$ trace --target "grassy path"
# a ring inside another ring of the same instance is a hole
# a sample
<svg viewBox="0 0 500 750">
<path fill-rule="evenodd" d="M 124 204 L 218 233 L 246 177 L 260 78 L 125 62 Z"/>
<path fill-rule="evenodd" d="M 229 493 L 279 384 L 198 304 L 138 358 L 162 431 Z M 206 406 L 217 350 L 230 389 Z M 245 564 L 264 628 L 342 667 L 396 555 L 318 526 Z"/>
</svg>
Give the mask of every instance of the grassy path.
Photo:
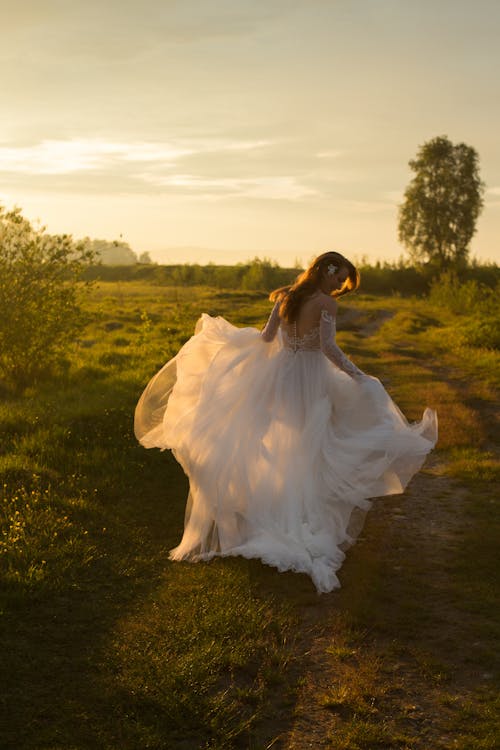
<svg viewBox="0 0 500 750">
<path fill-rule="evenodd" d="M 376 501 L 357 545 L 350 550 L 341 572 L 342 590 L 318 598 L 307 576 L 279 573 L 253 560 L 217 560 L 207 565 L 170 565 L 166 555 L 180 538 L 187 487 L 185 477 L 170 455 L 144 451 L 133 439 L 130 416 L 143 383 L 187 338 L 200 311 L 222 314 L 240 325 L 261 325 L 269 306 L 262 294 L 167 289 L 143 285 L 103 284 L 94 292 L 88 330 L 69 355 L 69 374 L 19 398 L 7 392 L 0 408 L 2 501 L 1 518 L 0 747 L 4 750 L 244 750 L 322 748 L 364 750 L 380 748 L 490 750 L 498 746 L 498 564 L 498 468 L 494 414 L 498 359 L 483 350 L 459 351 L 450 346 L 456 322 L 443 311 L 430 310 L 421 302 L 360 298 L 344 306 L 342 343 L 364 369 L 380 377 L 410 420 L 420 418 L 425 403 L 439 409 L 440 448 L 404 495 Z"/>
</svg>

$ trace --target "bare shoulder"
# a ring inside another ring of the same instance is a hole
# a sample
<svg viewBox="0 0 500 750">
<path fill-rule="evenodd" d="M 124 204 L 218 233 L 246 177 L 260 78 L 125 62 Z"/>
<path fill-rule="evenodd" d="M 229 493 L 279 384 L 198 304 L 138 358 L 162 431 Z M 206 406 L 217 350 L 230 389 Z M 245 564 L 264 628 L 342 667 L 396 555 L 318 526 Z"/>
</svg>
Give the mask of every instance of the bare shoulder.
<svg viewBox="0 0 500 750">
<path fill-rule="evenodd" d="M 335 299 L 329 295 L 322 293 L 317 296 L 316 301 L 318 312 L 319 314 L 324 310 L 328 312 L 332 317 L 335 317 L 337 313 L 337 309 L 338 305 Z"/>
</svg>

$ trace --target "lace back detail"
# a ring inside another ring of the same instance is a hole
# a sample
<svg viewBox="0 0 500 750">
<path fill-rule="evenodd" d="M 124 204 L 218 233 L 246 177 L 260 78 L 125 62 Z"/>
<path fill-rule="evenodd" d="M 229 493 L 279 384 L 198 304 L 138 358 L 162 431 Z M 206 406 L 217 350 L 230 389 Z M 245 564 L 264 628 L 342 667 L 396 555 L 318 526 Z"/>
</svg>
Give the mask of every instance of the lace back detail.
<svg viewBox="0 0 500 750">
<path fill-rule="evenodd" d="M 300 351 L 315 351 L 320 349 L 320 331 L 319 326 L 313 328 L 301 337 L 297 337 L 297 332 L 296 321 L 292 324 L 286 326 L 282 324 L 281 328 L 284 347 L 295 352 Z"/>
<path fill-rule="evenodd" d="M 312 328 L 302 336 L 298 338 L 296 322 L 291 324 L 281 321 L 282 340 L 284 348 L 295 353 L 301 351 L 322 351 L 329 360 L 338 368 L 353 377 L 364 374 L 347 358 L 335 341 L 336 335 L 336 319 L 328 310 L 321 310 L 319 325 Z"/>
</svg>

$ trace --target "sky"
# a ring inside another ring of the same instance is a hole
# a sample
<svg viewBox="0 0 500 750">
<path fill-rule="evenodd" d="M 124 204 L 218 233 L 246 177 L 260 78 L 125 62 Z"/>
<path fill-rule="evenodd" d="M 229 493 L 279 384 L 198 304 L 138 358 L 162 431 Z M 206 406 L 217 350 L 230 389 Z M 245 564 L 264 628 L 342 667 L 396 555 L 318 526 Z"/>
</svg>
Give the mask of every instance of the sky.
<svg viewBox="0 0 500 750">
<path fill-rule="evenodd" d="M 500 95 L 500 2 L 491 0 L 193 0 L 0 0 L 0 203 L 8 208 L 18 204 L 26 217 L 47 227 L 47 231 L 110 240 L 123 239 L 138 253 L 148 251 L 156 262 L 240 262 L 259 255 L 289 266 L 327 250 L 338 250 L 353 259 L 394 260 L 405 252 L 397 237 L 398 208 L 412 173 L 408 165 L 422 143 L 440 134 L 475 147 L 479 154 L 482 178 L 486 183 L 485 204 L 471 248 L 475 258 L 500 262 Z"/>
</svg>

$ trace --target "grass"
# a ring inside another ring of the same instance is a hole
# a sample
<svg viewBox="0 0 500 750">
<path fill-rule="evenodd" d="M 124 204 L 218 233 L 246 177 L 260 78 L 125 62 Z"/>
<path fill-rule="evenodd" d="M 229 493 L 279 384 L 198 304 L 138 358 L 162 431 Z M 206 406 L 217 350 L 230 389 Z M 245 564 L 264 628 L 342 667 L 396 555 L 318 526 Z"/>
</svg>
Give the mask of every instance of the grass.
<svg viewBox="0 0 500 750">
<path fill-rule="evenodd" d="M 409 419 L 419 419 L 424 404 L 438 408 L 441 438 L 436 456 L 404 496 L 376 503 L 357 546 L 349 553 L 341 573 L 343 589 L 319 599 L 306 576 L 279 573 L 256 562 L 235 558 L 198 565 L 168 563 L 168 552 L 181 538 L 187 480 L 170 454 L 142 450 L 132 435 L 133 408 L 147 379 L 188 340 L 200 312 L 223 315 L 238 325 L 262 325 L 270 306 L 263 293 L 158 287 L 144 283 L 99 283 L 89 302 L 89 324 L 68 353 L 65 373 L 19 397 L 5 391 L 0 416 L 3 439 L 0 449 L 2 593 L 0 746 L 6 750 L 163 749 L 183 750 L 281 747 L 279 738 L 292 731 L 308 666 L 308 652 L 320 636 L 326 683 L 315 691 L 316 674 L 310 674 L 316 705 L 333 747 L 349 750 L 381 748 L 466 748 L 486 750 L 499 744 L 496 610 L 499 578 L 495 557 L 500 533 L 496 514 L 498 476 L 493 415 L 499 368 L 496 352 L 469 346 L 453 334 L 456 316 L 420 300 L 360 297 L 345 300 L 340 342 L 361 367 L 381 378 Z M 308 613 L 321 605 L 318 628 L 309 626 Z"/>
<path fill-rule="evenodd" d="M 143 451 L 132 435 L 133 408 L 147 377 L 189 337 L 199 309 L 207 307 L 202 295 L 193 303 L 178 289 L 159 296 L 142 287 L 125 296 L 119 285 L 111 285 L 95 291 L 86 334 L 70 354 L 71 368 L 66 375 L 27 394 L 23 399 L 10 395 L 0 411 L 6 438 L 0 460 L 2 482 L 2 650 L 4 654 L 2 747 L 165 747 L 177 742 L 188 747 L 227 747 L 247 735 L 262 711 L 274 678 L 288 658 L 284 644 L 292 622 L 283 605 L 257 597 L 252 591 L 248 566 L 243 560 L 200 566 L 168 564 L 168 550 L 180 540 L 187 482 L 171 455 Z M 251 295 L 247 295 L 247 317 L 251 317 Z"/>
</svg>

